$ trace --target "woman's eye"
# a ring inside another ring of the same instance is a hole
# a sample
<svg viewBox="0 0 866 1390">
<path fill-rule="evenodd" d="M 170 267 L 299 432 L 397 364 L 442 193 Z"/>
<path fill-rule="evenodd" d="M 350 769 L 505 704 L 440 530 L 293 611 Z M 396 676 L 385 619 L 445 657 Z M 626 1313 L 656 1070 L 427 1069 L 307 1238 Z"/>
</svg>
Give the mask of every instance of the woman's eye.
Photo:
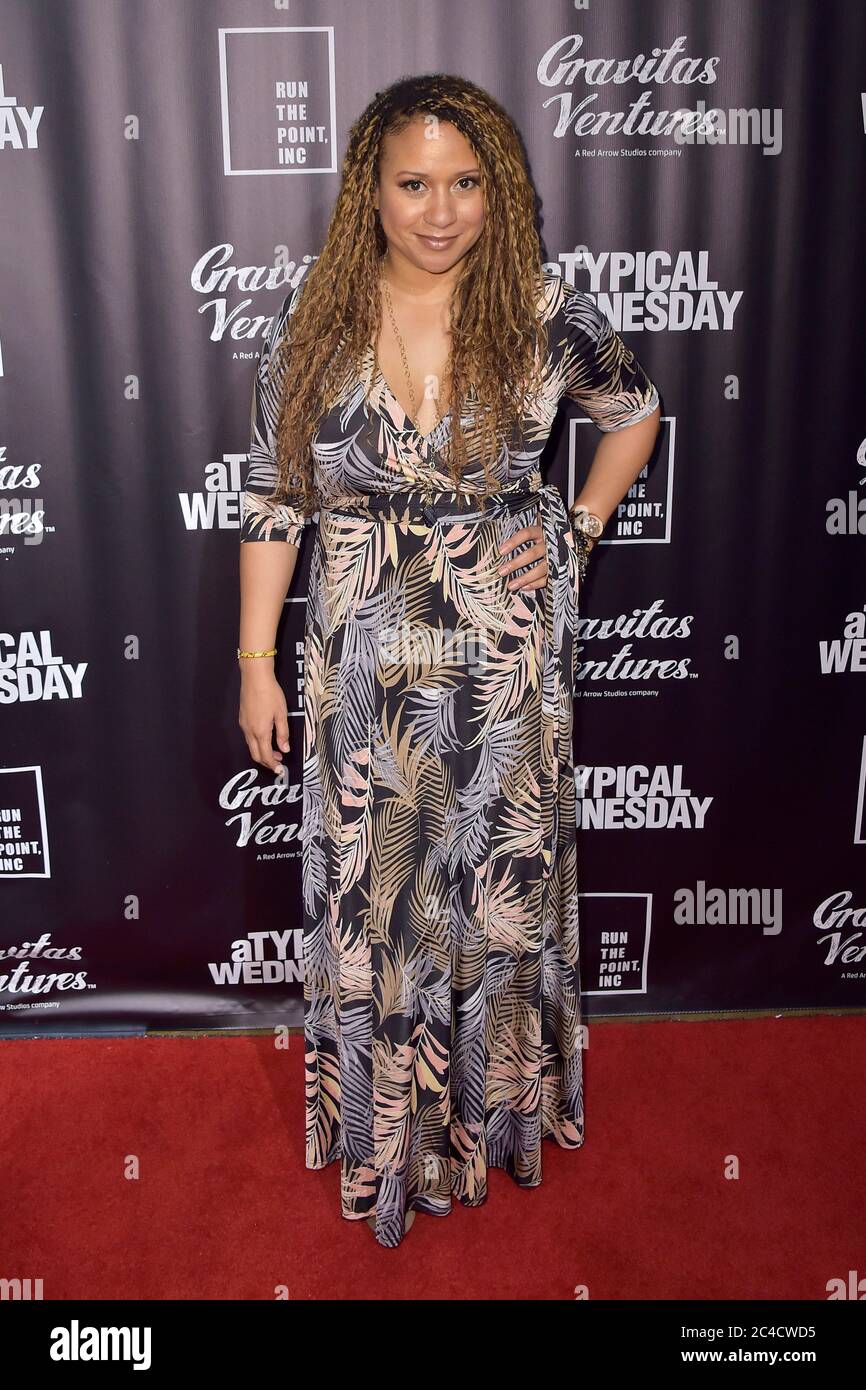
<svg viewBox="0 0 866 1390">
<path fill-rule="evenodd" d="M 413 192 L 423 186 L 422 181 L 418 179 L 412 179 L 401 182 L 399 187 Z M 480 180 L 474 176 L 465 176 L 456 182 L 461 185 L 479 186 Z M 465 187 L 460 191 L 466 191 Z"/>
</svg>

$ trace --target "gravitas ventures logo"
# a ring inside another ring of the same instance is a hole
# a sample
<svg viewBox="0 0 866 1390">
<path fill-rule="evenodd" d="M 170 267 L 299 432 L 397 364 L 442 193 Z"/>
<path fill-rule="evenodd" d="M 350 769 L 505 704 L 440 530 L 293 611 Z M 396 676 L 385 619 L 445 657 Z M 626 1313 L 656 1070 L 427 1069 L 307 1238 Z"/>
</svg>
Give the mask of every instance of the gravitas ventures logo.
<svg viewBox="0 0 866 1390">
<path fill-rule="evenodd" d="M 866 907 L 850 907 L 854 895 L 848 890 L 843 890 L 829 896 L 818 905 L 813 917 L 813 922 L 820 934 L 817 939 L 819 945 L 825 946 L 824 965 L 829 966 L 835 965 L 840 967 L 840 978 L 847 980 L 863 980 L 866 976 L 866 943 L 863 930 L 866 925 Z"/>
<path fill-rule="evenodd" d="M 52 946 L 50 934 L 45 933 L 35 942 L 24 941 L 21 945 L 0 948 L 0 1011 L 9 1012 L 31 1008 L 30 998 L 40 996 L 39 1007 L 46 1007 L 41 998 L 54 992 L 79 991 L 96 987 L 88 984 L 86 972 L 58 968 L 58 963 L 80 961 L 82 953 L 82 946 L 63 947 Z M 17 996 L 28 996 L 24 1002 L 13 1002 Z"/>
<path fill-rule="evenodd" d="M 682 647 L 692 636 L 693 614 L 665 614 L 664 600 L 659 598 L 643 608 L 635 608 L 629 613 L 621 612 L 608 617 L 583 618 L 579 621 L 577 650 L 579 655 L 578 678 L 582 685 L 581 695 L 634 693 L 655 695 L 657 686 L 664 682 L 697 679 L 697 673 L 692 670 L 692 657 Z M 621 687 L 613 692 L 612 686 Z"/>
<path fill-rule="evenodd" d="M 301 853 L 303 783 L 291 783 L 282 776 L 278 776 L 270 783 L 260 783 L 257 769 L 245 769 L 229 778 L 220 790 L 219 803 L 221 810 L 230 812 L 225 823 L 235 834 L 235 843 L 240 849 L 251 845 L 257 849 L 256 859 L 272 861 L 299 858 Z"/>
<path fill-rule="evenodd" d="M 663 93 L 666 88 L 683 88 L 694 84 L 708 88 L 717 81 L 717 67 L 721 61 L 719 54 L 702 59 L 685 54 L 686 35 L 679 36 L 667 47 L 654 47 L 651 53 L 620 59 L 609 56 L 580 56 L 585 40 L 581 34 L 568 34 L 557 40 L 542 54 L 537 65 L 536 76 L 539 86 L 567 89 L 547 98 L 543 106 L 560 106 L 554 136 L 560 140 L 571 127 L 578 137 L 616 134 L 630 137 L 648 134 L 654 138 L 694 127 L 694 114 L 680 101 L 678 92 L 670 107 L 653 107 L 654 93 Z M 644 88 L 626 108 L 614 109 L 614 93 L 621 93 L 632 82 Z M 599 104 L 599 90 L 590 91 L 577 101 L 572 88 L 579 84 L 594 90 L 613 86 L 613 94 L 602 91 L 605 101 Z"/>
</svg>

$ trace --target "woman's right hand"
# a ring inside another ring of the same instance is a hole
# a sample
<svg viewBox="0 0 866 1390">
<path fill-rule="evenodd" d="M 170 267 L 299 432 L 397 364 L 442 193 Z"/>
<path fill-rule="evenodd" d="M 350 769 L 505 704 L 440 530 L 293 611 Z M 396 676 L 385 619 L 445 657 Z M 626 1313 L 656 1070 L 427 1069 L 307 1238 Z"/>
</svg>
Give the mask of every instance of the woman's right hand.
<svg viewBox="0 0 866 1390">
<path fill-rule="evenodd" d="M 244 669 L 241 678 L 239 721 L 252 759 L 272 772 L 279 772 L 283 762 L 282 753 L 275 751 L 273 744 L 275 734 L 278 747 L 286 754 L 289 750 L 289 739 L 287 702 L 272 668 L 266 670 Z"/>
</svg>

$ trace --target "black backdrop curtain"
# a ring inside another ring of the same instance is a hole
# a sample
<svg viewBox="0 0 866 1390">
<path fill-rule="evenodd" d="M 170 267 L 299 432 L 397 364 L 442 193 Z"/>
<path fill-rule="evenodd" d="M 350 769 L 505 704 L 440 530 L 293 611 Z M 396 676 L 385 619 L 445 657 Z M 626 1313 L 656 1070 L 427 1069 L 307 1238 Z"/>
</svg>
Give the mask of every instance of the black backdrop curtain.
<svg viewBox="0 0 866 1390">
<path fill-rule="evenodd" d="M 263 0 L 0 0 L 0 504 L 2 508 L 0 1033 L 298 1024 L 302 1020 L 300 863 L 302 638 L 311 531 L 306 535 L 280 638 L 280 673 L 294 716 L 289 787 L 251 763 L 237 725 L 237 534 L 255 357 L 273 314 L 322 244 L 337 188 L 347 129 L 375 91 L 405 72 L 458 72 L 490 89 L 521 127 L 541 203 L 547 262 L 597 298 L 661 389 L 663 426 L 653 459 L 596 553 L 582 598 L 582 691 L 576 713 L 583 980 L 588 1015 L 863 1006 L 866 908 L 866 651 L 863 247 L 866 8 L 824 0 L 561 3 L 442 0 L 434 7 L 379 0 L 278 4 Z M 599 436 L 578 410 L 566 406 L 545 457 L 547 476 L 571 501 Z M 673 112 L 724 112 L 726 138 L 677 140 Z"/>
</svg>

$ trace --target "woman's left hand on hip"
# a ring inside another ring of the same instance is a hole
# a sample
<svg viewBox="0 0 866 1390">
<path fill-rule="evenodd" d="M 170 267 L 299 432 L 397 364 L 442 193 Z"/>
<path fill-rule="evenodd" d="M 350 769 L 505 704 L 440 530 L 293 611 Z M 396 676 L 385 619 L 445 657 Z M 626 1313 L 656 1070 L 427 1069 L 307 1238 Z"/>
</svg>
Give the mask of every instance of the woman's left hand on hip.
<svg viewBox="0 0 866 1390">
<path fill-rule="evenodd" d="M 521 589 L 533 589 L 545 587 L 548 576 L 546 545 L 541 525 L 537 523 L 530 526 L 522 528 L 501 542 L 500 549 L 503 559 L 498 571 L 505 577 L 516 569 L 526 569 L 526 573 L 510 580 L 507 587 L 512 590 Z M 509 558 L 509 553 L 517 546 L 529 541 L 514 557 Z"/>
</svg>

